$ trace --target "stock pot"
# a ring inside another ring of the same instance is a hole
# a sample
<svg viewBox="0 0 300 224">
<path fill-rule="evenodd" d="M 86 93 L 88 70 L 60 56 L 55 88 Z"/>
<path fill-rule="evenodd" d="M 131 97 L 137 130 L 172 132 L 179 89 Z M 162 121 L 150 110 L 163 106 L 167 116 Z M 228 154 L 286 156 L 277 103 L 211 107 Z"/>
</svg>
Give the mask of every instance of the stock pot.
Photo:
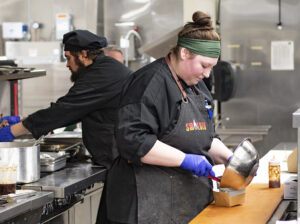
<svg viewBox="0 0 300 224">
<path fill-rule="evenodd" d="M 13 164 L 17 165 L 17 183 L 29 183 L 34 182 L 40 179 L 40 146 L 36 145 L 32 142 L 2 142 L 0 145 L 0 160 L 1 164 Z"/>
</svg>

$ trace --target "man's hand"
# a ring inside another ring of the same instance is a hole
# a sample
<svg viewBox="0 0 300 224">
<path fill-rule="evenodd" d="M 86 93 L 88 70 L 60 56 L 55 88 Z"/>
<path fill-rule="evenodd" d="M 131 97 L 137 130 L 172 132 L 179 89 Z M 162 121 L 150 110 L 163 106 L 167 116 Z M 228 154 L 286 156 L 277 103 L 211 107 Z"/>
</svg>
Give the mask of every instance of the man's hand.
<svg viewBox="0 0 300 224">
<path fill-rule="evenodd" d="M 184 159 L 180 167 L 187 170 L 191 170 L 193 174 L 194 174 L 198 176 L 206 176 L 206 178 L 209 174 L 214 177 L 215 177 L 215 174 L 213 170 L 212 171 L 212 166 L 208 161 L 205 156 L 192 154 L 186 154 Z"/>
<path fill-rule="evenodd" d="M 20 122 L 21 121 L 20 116 L 7 116 L 3 117 L 1 120 L 0 118 L 0 122 L 5 121 L 3 120 L 7 120 L 9 124 L 9 125 L 13 125 Z"/>
<path fill-rule="evenodd" d="M 11 126 L 6 126 L 8 127 L 2 127 L 4 128 L 0 129 L 0 142 L 12 142 L 15 138 L 16 137 L 12 134 L 11 130 Z"/>
</svg>

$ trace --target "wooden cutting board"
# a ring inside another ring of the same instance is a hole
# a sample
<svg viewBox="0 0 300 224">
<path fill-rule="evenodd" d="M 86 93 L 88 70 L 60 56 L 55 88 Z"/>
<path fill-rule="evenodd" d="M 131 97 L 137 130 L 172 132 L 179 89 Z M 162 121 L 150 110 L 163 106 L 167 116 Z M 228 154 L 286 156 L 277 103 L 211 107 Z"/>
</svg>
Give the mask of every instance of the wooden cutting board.
<svg viewBox="0 0 300 224">
<path fill-rule="evenodd" d="M 214 202 L 205 209 L 194 218 L 189 224 L 200 224 L 204 223 L 215 224 L 233 224 L 237 223 L 250 224 L 265 224 L 270 218 L 281 201 L 283 196 L 283 185 L 281 185 L 281 188 L 274 188 L 272 189 L 268 187 L 268 184 L 250 184 L 246 189 L 246 200 L 243 205 L 239 205 L 232 207 L 218 207 L 214 205 Z"/>
</svg>

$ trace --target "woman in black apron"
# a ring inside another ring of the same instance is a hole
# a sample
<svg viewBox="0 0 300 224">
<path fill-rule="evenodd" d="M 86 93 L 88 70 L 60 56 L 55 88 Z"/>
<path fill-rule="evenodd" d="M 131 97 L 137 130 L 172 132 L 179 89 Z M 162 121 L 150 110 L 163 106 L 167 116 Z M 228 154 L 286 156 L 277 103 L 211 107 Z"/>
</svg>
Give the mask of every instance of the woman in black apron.
<svg viewBox="0 0 300 224">
<path fill-rule="evenodd" d="M 121 156 L 116 159 L 108 173 L 104 191 L 102 197 L 97 223 L 164 224 L 174 223 L 183 224 L 189 222 L 213 200 L 212 191 L 212 183 L 208 176 L 214 176 L 212 169 L 213 164 L 226 163 L 232 152 L 217 138 L 212 121 L 213 100 L 202 79 L 209 76 L 211 68 L 217 63 L 220 51 L 219 35 L 212 29 L 210 17 L 206 14 L 198 11 L 193 14 L 193 22 L 187 23 L 178 35 L 178 44 L 167 57 L 159 59 L 147 66 L 134 73 L 127 82 L 119 112 L 119 121 L 116 132 L 118 148 Z"/>
</svg>

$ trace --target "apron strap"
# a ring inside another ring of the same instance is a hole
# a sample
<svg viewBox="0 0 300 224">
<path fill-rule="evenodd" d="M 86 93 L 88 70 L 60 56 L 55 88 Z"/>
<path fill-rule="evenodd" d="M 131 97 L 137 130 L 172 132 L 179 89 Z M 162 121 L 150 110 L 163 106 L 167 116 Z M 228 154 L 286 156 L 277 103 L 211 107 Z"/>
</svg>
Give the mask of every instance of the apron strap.
<svg viewBox="0 0 300 224">
<path fill-rule="evenodd" d="M 183 89 L 183 88 L 179 80 L 177 75 L 175 73 L 170 61 L 169 56 L 168 54 L 165 58 L 167 64 L 171 72 L 174 79 L 175 79 L 176 83 L 179 88 L 184 99 L 184 101 L 187 101 L 187 97 L 186 93 Z"/>
</svg>

